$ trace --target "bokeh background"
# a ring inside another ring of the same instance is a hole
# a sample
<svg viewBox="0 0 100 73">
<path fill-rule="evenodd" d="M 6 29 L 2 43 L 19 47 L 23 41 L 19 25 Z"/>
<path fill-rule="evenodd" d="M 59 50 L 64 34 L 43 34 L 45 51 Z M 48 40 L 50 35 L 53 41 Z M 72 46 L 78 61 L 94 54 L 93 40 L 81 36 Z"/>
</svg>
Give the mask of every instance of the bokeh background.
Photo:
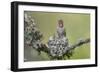
<svg viewBox="0 0 100 73">
<path fill-rule="evenodd" d="M 69 41 L 70 46 L 71 45 L 74 44 L 80 39 L 90 38 L 90 14 L 84 13 L 67 13 L 51 12 L 42 12 L 28 11 L 23 12 L 26 13 L 32 17 L 34 19 L 38 29 L 43 33 L 43 38 L 42 42 L 46 44 L 48 41 L 49 37 L 54 35 L 56 32 L 57 24 L 59 19 L 62 19 L 64 23 L 64 26 L 66 30 L 67 37 Z M 50 60 L 47 54 L 43 52 L 41 52 L 41 55 L 38 55 L 38 52 L 33 48 L 24 48 L 24 59 L 27 59 L 27 61 L 41 61 Z M 72 55 L 71 60 L 82 59 L 86 59 L 90 58 L 90 44 L 88 43 L 89 44 L 85 44 L 79 47 L 75 48 L 73 56 Z M 71 59 L 68 59 L 66 56 L 66 60 L 69 60 Z"/>
</svg>

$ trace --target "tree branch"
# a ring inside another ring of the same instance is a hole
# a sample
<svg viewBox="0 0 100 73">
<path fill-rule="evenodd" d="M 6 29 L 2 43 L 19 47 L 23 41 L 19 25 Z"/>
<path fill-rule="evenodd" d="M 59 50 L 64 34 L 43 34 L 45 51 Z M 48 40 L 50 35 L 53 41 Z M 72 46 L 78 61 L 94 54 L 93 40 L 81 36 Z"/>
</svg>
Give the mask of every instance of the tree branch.
<svg viewBox="0 0 100 73">
<path fill-rule="evenodd" d="M 77 47 L 81 46 L 90 42 L 90 38 L 85 39 L 83 41 L 83 39 L 78 41 L 77 43 L 70 46 L 69 45 L 69 50 L 67 50 L 65 54 L 63 56 L 67 55 L 65 56 L 67 56 L 69 60 L 70 58 L 73 54 L 73 50 Z"/>
<path fill-rule="evenodd" d="M 75 44 L 69 47 L 70 51 L 71 50 L 82 45 L 86 44 L 90 42 L 90 39 L 88 38 L 84 40 L 80 40 Z"/>
</svg>

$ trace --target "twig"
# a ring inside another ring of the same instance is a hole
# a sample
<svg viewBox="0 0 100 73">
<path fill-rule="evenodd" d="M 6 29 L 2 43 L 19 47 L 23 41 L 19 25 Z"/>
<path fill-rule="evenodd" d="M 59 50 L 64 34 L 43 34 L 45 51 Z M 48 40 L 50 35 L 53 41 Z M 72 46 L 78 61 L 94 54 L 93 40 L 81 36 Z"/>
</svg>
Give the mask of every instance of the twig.
<svg viewBox="0 0 100 73">
<path fill-rule="evenodd" d="M 70 51 L 71 50 L 84 44 L 86 44 L 90 42 L 90 39 L 89 38 L 84 40 L 79 40 L 78 43 L 75 44 L 69 47 Z"/>
</svg>

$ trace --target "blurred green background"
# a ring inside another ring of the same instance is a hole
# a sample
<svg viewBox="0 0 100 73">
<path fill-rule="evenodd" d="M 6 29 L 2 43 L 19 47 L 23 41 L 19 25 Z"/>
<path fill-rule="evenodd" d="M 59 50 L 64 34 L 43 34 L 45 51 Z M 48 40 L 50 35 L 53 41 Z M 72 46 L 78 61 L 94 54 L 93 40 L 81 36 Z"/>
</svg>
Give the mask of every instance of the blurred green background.
<svg viewBox="0 0 100 73">
<path fill-rule="evenodd" d="M 43 34 L 43 43 L 45 43 L 45 45 L 48 41 L 49 37 L 54 35 L 56 33 L 57 23 L 59 19 L 62 19 L 64 23 L 64 26 L 66 30 L 67 37 L 69 41 L 69 44 L 73 44 L 77 42 L 78 40 L 79 39 L 84 38 L 82 39 L 89 38 L 90 38 L 90 14 L 80 13 L 66 13 L 50 12 L 40 12 L 28 11 L 23 12 L 26 13 L 29 15 L 34 19 L 35 19 L 35 22 L 37 26 Z M 25 49 L 24 54 L 24 58 L 28 60 L 29 61 L 40 61 L 49 60 L 49 58 L 47 54 L 43 52 L 42 53 L 41 55 L 37 55 L 39 54 L 35 51 L 37 50 L 26 48 Z M 85 44 L 79 47 L 75 48 L 73 56 L 72 55 L 71 59 L 85 59 L 90 58 L 90 44 L 88 43 L 89 44 Z M 68 61 L 67 57 L 66 58 Z"/>
</svg>

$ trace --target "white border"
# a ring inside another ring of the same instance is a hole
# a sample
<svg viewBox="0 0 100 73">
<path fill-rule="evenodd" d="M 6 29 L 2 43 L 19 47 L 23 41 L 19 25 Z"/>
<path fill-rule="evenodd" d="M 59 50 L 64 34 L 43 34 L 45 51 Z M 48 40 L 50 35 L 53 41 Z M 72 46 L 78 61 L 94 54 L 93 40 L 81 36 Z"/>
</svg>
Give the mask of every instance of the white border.
<svg viewBox="0 0 100 73">
<path fill-rule="evenodd" d="M 19 8 L 18 12 L 19 10 L 18 15 L 18 22 L 19 20 L 18 25 L 19 26 L 18 29 L 19 27 L 18 31 L 18 35 L 20 35 L 18 40 L 19 41 L 18 44 L 19 45 L 18 48 L 18 68 L 30 68 L 43 67 L 58 66 L 63 66 L 67 65 L 65 66 L 78 65 L 91 64 L 95 64 L 95 31 L 94 33 L 95 29 L 95 11 L 92 9 L 88 9 L 72 8 L 66 8 L 54 7 L 38 6 L 33 6 L 35 5 L 31 6 L 19 5 L 18 9 Z M 25 10 L 30 11 L 39 11 L 54 12 L 66 12 L 73 13 L 71 12 L 76 13 L 89 13 L 91 16 L 90 21 L 91 19 L 91 24 L 90 28 L 91 32 L 90 35 L 92 39 L 91 38 L 91 42 L 90 45 L 92 46 L 91 49 L 91 57 L 90 59 L 74 60 L 68 60 L 64 61 L 66 60 L 58 61 L 43 61 L 35 62 L 37 61 L 33 62 L 35 61 L 31 62 L 24 62 L 24 41 L 23 43 L 24 39 L 24 12 Z"/>
</svg>

